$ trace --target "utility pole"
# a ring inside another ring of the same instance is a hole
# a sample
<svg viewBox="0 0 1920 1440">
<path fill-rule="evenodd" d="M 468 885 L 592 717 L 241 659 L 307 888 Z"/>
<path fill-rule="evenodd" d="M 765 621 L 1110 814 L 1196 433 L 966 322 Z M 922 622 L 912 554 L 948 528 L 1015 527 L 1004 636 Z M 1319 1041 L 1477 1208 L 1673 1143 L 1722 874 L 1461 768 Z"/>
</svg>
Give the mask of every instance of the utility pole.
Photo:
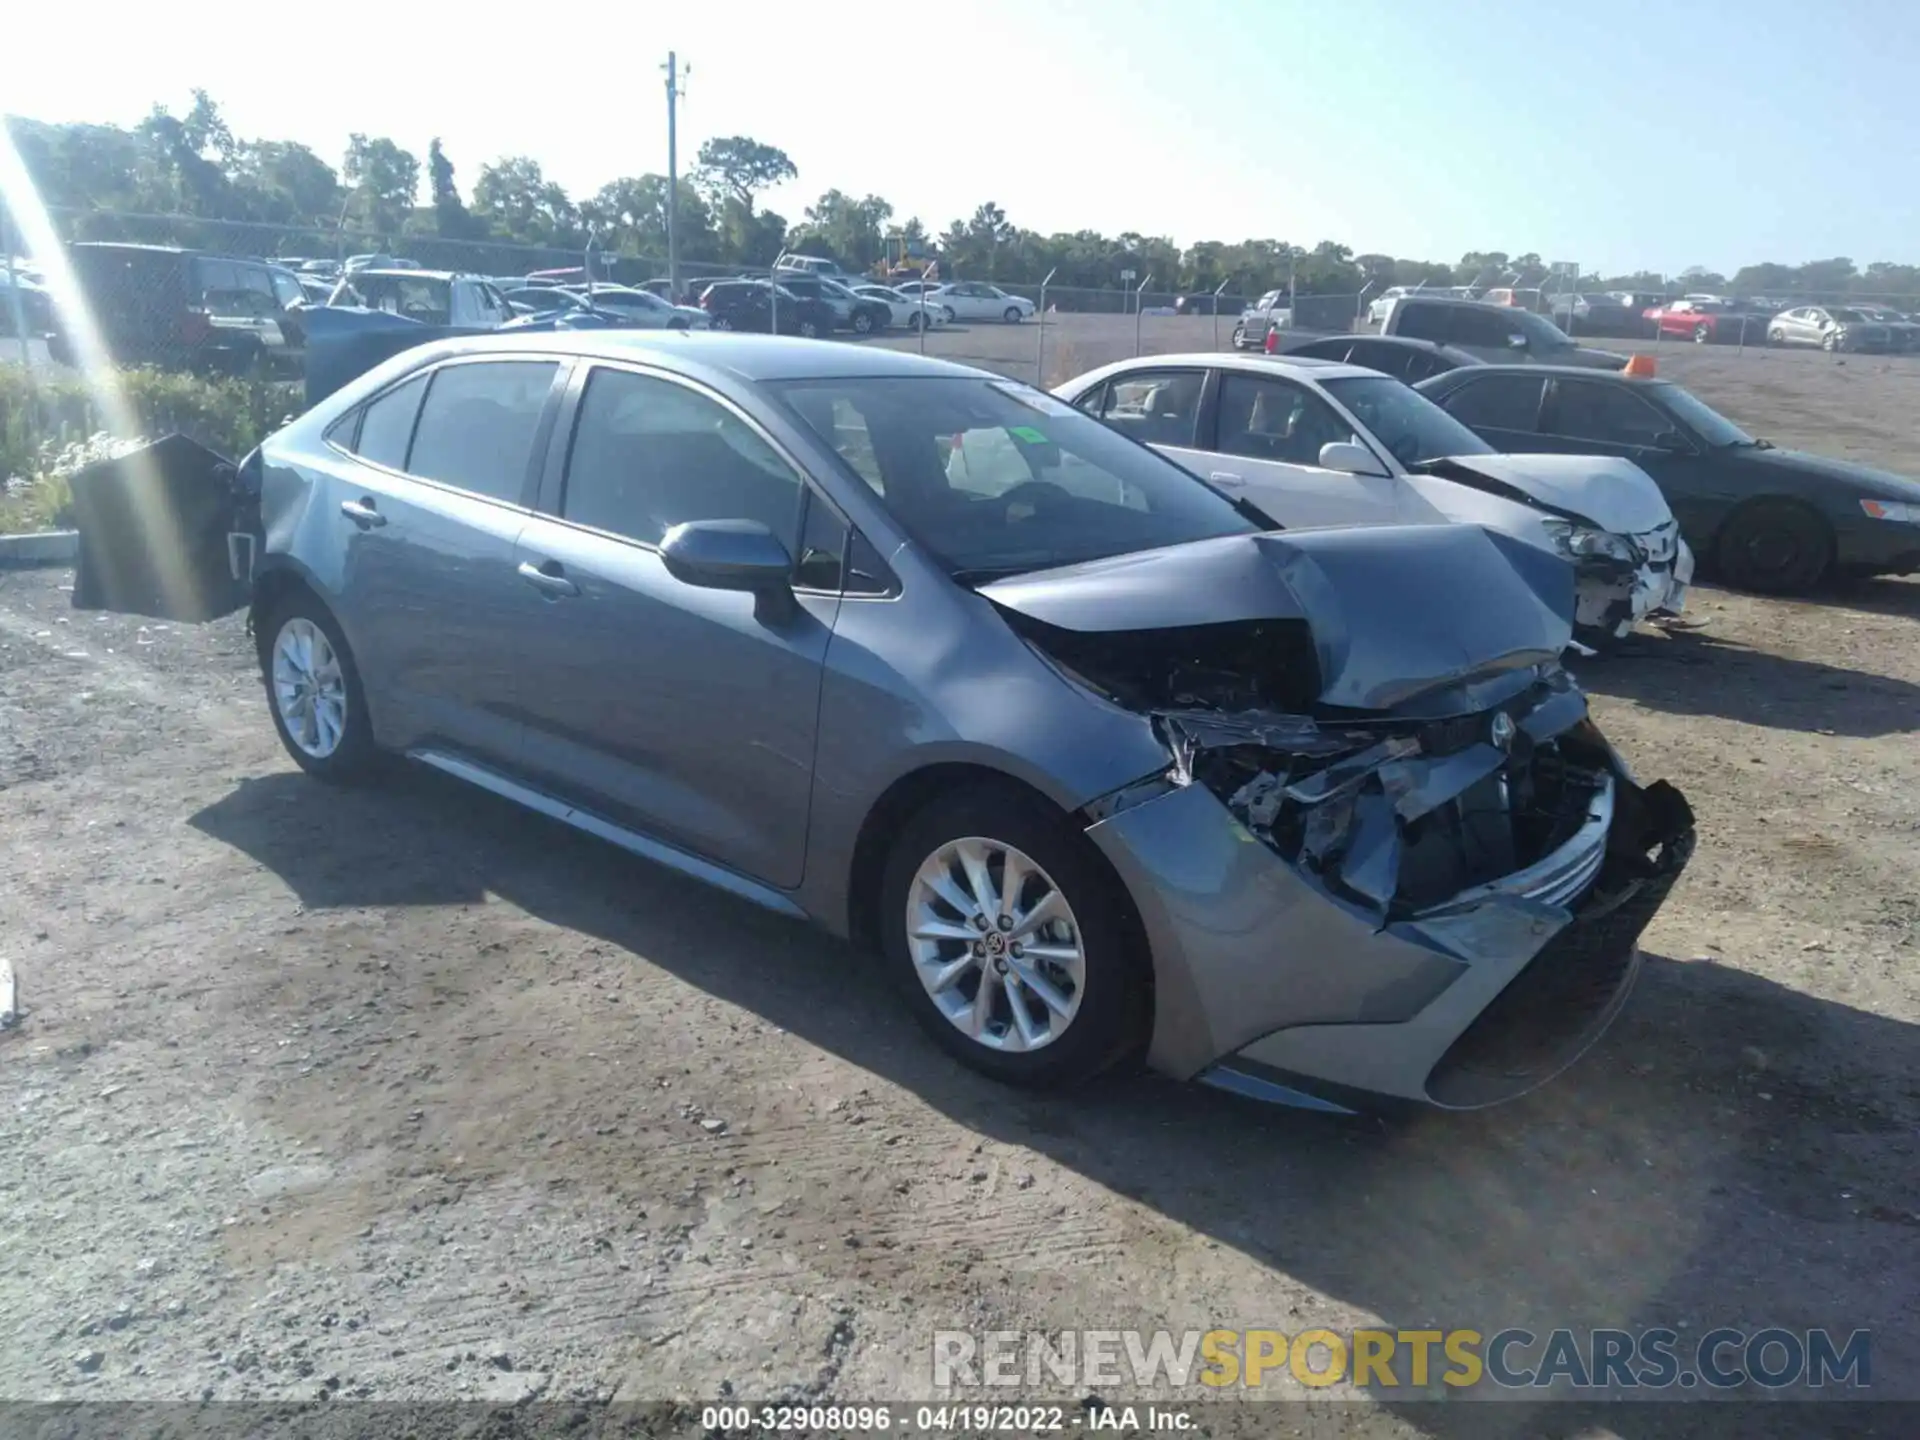
<svg viewBox="0 0 1920 1440">
<path fill-rule="evenodd" d="M 676 52 L 670 52 L 665 66 L 668 128 L 668 169 L 669 189 L 667 198 L 666 217 L 670 303 L 678 304 L 680 299 L 677 258 L 677 103 L 682 93 L 680 82 L 683 76 L 691 71 L 678 65 Z"/>
</svg>

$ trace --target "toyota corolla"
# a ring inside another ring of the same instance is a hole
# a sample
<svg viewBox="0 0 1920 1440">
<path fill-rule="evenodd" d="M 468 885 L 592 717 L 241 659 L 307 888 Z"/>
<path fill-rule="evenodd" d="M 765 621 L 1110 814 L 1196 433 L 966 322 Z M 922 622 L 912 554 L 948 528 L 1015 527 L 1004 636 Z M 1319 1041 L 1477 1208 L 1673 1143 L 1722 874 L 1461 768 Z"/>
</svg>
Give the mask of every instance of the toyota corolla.
<svg viewBox="0 0 1920 1440">
<path fill-rule="evenodd" d="M 271 438 L 239 467 L 231 553 L 247 589 L 271 718 L 295 763 L 323 781 L 354 781 L 405 755 L 771 909 L 812 920 L 879 951 L 930 1034 L 966 1064 L 1011 1083 L 1067 1085 L 1129 1060 L 1268 1099 L 1336 1107 L 1379 1094 L 1468 1109 L 1527 1090 L 1568 1064 L 1618 1012 L 1638 972 L 1638 938 L 1688 861 L 1694 825 L 1677 790 L 1639 782 L 1589 719 L 1584 696 L 1561 666 L 1574 604 L 1569 567 L 1535 547 L 1474 524 L 1284 532 L 1145 447 L 1030 386 L 915 355 L 759 337 L 579 332 L 433 342 L 386 362 Z"/>
</svg>

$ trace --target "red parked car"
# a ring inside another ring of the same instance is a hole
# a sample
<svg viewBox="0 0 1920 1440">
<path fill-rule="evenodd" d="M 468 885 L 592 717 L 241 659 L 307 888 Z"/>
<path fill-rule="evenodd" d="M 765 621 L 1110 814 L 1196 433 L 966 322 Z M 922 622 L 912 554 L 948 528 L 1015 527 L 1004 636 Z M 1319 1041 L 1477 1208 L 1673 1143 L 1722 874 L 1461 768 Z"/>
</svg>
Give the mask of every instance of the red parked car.
<svg viewBox="0 0 1920 1440">
<path fill-rule="evenodd" d="M 1688 339 L 1701 344 L 1766 344 L 1767 316 L 1724 301 L 1679 300 L 1645 311 L 1645 318 L 1653 324 L 1655 334 L 1660 338 Z"/>
</svg>

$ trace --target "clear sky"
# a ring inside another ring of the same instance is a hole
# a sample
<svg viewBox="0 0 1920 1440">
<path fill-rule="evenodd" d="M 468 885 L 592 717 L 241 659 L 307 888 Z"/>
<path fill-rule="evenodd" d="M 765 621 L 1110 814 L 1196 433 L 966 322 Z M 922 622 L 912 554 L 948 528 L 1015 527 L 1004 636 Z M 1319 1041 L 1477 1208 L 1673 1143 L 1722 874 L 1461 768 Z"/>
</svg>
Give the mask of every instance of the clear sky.
<svg viewBox="0 0 1920 1440">
<path fill-rule="evenodd" d="M 207 87 L 241 136 L 300 139 L 337 164 L 350 131 L 389 135 L 421 156 L 438 133 L 467 188 L 486 159 L 528 153 L 577 197 L 615 176 L 666 169 L 663 61 L 670 47 L 693 66 L 679 134 L 683 167 L 708 135 L 743 133 L 785 148 L 801 175 L 766 201 L 791 221 L 825 188 L 880 194 L 936 231 L 990 199 L 1026 228 L 1167 234 L 1176 240 L 1270 238 L 1449 261 L 1474 248 L 1529 252 L 1607 272 L 1827 258 L 1920 262 L 1920 0 L 974 0 L 935 3 L 591 0 L 534 8 L 408 0 L 396 7 L 278 7 L 199 0 L 191 7 L 22 5 L 7 18 L 0 110 L 52 120 L 136 121 L 154 99 L 183 110 L 192 86 Z"/>
</svg>

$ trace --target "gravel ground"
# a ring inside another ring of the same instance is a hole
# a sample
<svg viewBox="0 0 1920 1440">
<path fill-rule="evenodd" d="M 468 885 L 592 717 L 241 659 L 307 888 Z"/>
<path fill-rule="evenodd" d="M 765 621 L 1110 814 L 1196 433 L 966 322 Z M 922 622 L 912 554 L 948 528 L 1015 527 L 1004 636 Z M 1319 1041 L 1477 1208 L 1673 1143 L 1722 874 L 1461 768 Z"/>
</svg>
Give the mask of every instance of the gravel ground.
<svg viewBox="0 0 1920 1440">
<path fill-rule="evenodd" d="M 1486 1115 L 1330 1122 L 1139 1077 L 1057 1101 L 1009 1093 L 954 1067 L 907 1023 L 868 962 L 829 940 L 426 773 L 369 792 L 331 792 L 295 772 L 275 743 L 239 624 L 184 628 L 70 611 L 66 572 L 0 573 L 0 957 L 16 967 L 25 1019 L 0 1039 L 9 1110 L 0 1183 L 0 1398 L 566 1399 L 926 1397 L 935 1329 L 1679 1326 L 1870 1328 L 1876 1391 L 1920 1398 L 1920 992 L 1913 965 L 1920 936 L 1920 584 L 1885 580 L 1803 604 L 1697 591 L 1707 628 L 1585 667 L 1601 722 L 1643 775 L 1675 778 L 1700 815 L 1700 853 L 1650 932 L 1644 983 L 1603 1045 L 1545 1092 Z M 1907 362 L 1665 348 L 1668 371 L 1773 438 L 1899 464 L 1915 445 Z M 1288 1410 L 1253 1433 L 1554 1439 L 1700 1434 L 1699 1407 L 1622 1406 L 1600 1430 L 1570 1406 L 1387 1404 Z M 1915 1434 L 1911 1411 L 1829 1412 L 1775 1406 L 1742 1415 L 1737 1434 Z M 1036 342 L 1027 325 L 937 337 L 970 353 Z"/>
</svg>

